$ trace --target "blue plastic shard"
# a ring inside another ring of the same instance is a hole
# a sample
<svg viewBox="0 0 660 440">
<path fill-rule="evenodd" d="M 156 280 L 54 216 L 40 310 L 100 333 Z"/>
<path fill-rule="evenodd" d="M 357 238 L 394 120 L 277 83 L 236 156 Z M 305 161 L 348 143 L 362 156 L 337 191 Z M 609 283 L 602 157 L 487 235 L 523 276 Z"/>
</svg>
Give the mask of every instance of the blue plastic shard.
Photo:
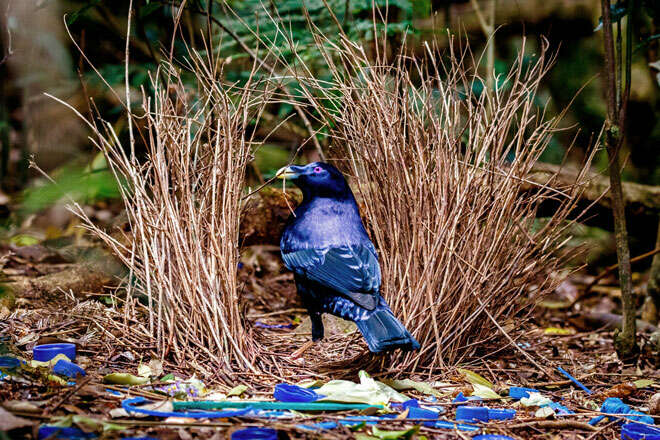
<svg viewBox="0 0 660 440">
<path fill-rule="evenodd" d="M 483 400 L 481 397 L 477 396 L 465 396 L 462 392 L 458 392 L 460 393 L 453 399 L 452 403 L 458 403 L 470 401 L 479 401 Z"/>
<path fill-rule="evenodd" d="M 413 407 L 408 408 L 408 412 L 407 419 L 438 419 L 440 414 L 439 412 L 425 408 Z"/>
<path fill-rule="evenodd" d="M 512 437 L 504 435 L 492 434 L 483 434 L 472 437 L 472 440 L 514 440 Z"/>
<path fill-rule="evenodd" d="M 21 365 L 22 361 L 16 358 L 9 356 L 0 356 L 0 368 L 15 368 Z"/>
<path fill-rule="evenodd" d="M 65 360 L 61 359 L 54 365 L 52 369 L 54 373 L 72 378 L 75 378 L 79 376 L 85 376 L 86 374 L 85 370 L 76 364 Z"/>
<path fill-rule="evenodd" d="M 442 429 L 449 429 L 453 430 L 455 429 L 463 431 L 477 431 L 481 429 L 480 427 L 472 425 L 465 424 L 454 422 L 439 420 L 440 421 L 432 422 L 429 424 L 425 424 L 425 426 Z"/>
<path fill-rule="evenodd" d="M 486 407 L 460 406 L 456 410 L 456 420 L 472 422 L 488 422 L 491 420 L 506 420 L 514 418 L 516 414 L 516 411 L 512 409 L 493 409 Z"/>
<path fill-rule="evenodd" d="M 579 381 L 560 366 L 556 367 L 560 373 L 561 373 L 574 383 L 576 385 L 582 389 L 589 394 L 592 394 L 592 391 Z"/>
<path fill-rule="evenodd" d="M 49 425 L 43 425 L 39 427 L 38 434 L 38 440 L 49 439 L 59 439 L 82 440 L 92 439 L 98 437 L 93 433 L 86 433 L 80 429 L 75 427 L 64 427 Z"/>
<path fill-rule="evenodd" d="M 522 398 L 529 398 L 531 393 L 540 393 L 538 390 L 529 388 L 513 386 L 509 388 L 508 395 L 512 398 L 518 400 Z"/>
<path fill-rule="evenodd" d="M 233 432 L 231 436 L 231 440 L 277 440 L 277 430 L 271 428 L 251 427 L 241 429 Z"/>
<path fill-rule="evenodd" d="M 555 402 L 550 402 L 549 404 L 545 405 L 540 405 L 543 407 L 547 407 L 545 406 L 552 408 L 557 414 L 561 415 L 565 415 L 574 414 L 574 412 L 565 406 L 559 403 Z"/>
<path fill-rule="evenodd" d="M 281 402 L 313 402 L 323 397 L 313 390 L 294 385 L 282 383 L 276 385 L 274 391 L 274 399 Z"/>
</svg>

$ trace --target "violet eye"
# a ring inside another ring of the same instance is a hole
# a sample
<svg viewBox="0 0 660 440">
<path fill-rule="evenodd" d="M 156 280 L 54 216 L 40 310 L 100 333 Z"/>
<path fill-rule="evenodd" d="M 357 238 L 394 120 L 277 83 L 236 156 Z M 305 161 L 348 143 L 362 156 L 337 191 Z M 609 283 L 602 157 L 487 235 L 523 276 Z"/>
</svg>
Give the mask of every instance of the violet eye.
<svg viewBox="0 0 660 440">
<path fill-rule="evenodd" d="M 318 166 L 314 168 L 314 172 L 316 173 L 320 173 L 322 170 L 323 169 L 319 166 Z"/>
</svg>

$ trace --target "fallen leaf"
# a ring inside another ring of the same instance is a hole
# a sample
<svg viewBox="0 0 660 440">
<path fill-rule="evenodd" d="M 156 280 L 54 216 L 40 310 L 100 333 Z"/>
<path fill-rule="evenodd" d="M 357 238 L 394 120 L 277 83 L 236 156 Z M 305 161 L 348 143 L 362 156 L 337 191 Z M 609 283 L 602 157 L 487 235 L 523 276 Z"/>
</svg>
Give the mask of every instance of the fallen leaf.
<svg viewBox="0 0 660 440">
<path fill-rule="evenodd" d="M 575 330 L 555 327 L 549 327 L 544 330 L 544 334 L 547 335 L 573 335 L 575 334 Z"/>
<path fill-rule="evenodd" d="M 606 398 L 612 397 L 623 398 L 627 397 L 633 394 L 637 390 L 637 386 L 632 383 L 622 383 L 614 386 L 608 389 L 601 393 L 602 396 Z"/>
<path fill-rule="evenodd" d="M 382 430 L 375 426 L 372 429 L 372 435 L 377 438 L 384 440 L 409 439 L 413 437 L 419 430 L 419 426 L 415 426 L 412 428 L 406 430 L 390 431 Z"/>
<path fill-rule="evenodd" d="M 548 406 L 545 406 L 540 408 L 535 412 L 535 417 L 542 418 L 546 418 L 551 417 L 555 415 L 555 410 Z"/>
<path fill-rule="evenodd" d="M 0 432 L 10 431 L 16 429 L 31 426 L 35 423 L 27 419 L 15 416 L 13 414 L 1 407 L 0 408 Z"/>
<path fill-rule="evenodd" d="M 502 397 L 490 388 L 481 384 L 475 383 L 473 386 L 474 390 L 470 395 L 480 397 L 484 399 L 499 399 Z"/>
<path fill-rule="evenodd" d="M 157 377 L 163 374 L 163 366 L 162 361 L 155 359 L 151 359 L 148 364 L 140 364 L 138 367 L 138 376 L 145 377 Z"/>
<path fill-rule="evenodd" d="M 639 389 L 648 387 L 654 384 L 655 382 L 654 380 L 648 379 L 641 379 L 633 382 L 634 386 Z"/>
<path fill-rule="evenodd" d="M 148 383 L 149 379 L 144 377 L 140 377 L 133 375 L 129 373 L 111 373 L 103 377 L 103 382 L 106 383 L 126 385 L 140 385 Z"/>
<path fill-rule="evenodd" d="M 445 395 L 434 388 L 429 384 L 425 382 L 420 382 L 409 379 L 405 379 L 401 380 L 383 380 L 381 381 L 394 389 L 398 391 L 413 389 L 423 394 L 436 396 L 437 397 L 441 397 Z"/>
<path fill-rule="evenodd" d="M 248 388 L 246 385 L 238 385 L 230 390 L 227 394 L 228 397 L 233 396 L 239 396 L 245 392 Z"/>
<path fill-rule="evenodd" d="M 477 384 L 485 386 L 489 388 L 494 388 L 494 384 L 489 381 L 480 375 L 467 369 L 463 369 L 459 368 L 458 371 L 466 377 L 467 381 L 473 385 Z"/>
</svg>

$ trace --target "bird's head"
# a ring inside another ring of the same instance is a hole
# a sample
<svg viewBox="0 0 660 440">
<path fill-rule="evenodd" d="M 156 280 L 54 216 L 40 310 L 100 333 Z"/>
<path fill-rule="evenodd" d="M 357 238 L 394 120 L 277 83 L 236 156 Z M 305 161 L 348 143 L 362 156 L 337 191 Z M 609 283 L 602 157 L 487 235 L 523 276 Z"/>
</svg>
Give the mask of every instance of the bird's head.
<svg viewBox="0 0 660 440">
<path fill-rule="evenodd" d="M 315 196 L 341 198 L 350 197 L 352 193 L 342 173 L 335 166 L 322 162 L 314 162 L 304 166 L 297 166 L 293 165 L 281 168 L 277 173 L 277 177 L 290 180 L 303 191 L 304 196 Z"/>
</svg>

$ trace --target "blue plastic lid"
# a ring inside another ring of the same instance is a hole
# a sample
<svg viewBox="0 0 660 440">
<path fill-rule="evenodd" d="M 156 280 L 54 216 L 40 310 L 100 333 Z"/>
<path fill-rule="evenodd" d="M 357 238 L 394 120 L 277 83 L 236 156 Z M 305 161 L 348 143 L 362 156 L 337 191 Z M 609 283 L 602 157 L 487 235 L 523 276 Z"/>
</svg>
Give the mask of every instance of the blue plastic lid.
<svg viewBox="0 0 660 440">
<path fill-rule="evenodd" d="M 528 388 L 522 387 L 518 387 L 512 386 L 511 388 L 510 386 L 508 393 L 509 397 L 516 399 L 526 398 L 530 397 L 530 393 L 539 393 L 539 391 L 535 389 Z"/>
<path fill-rule="evenodd" d="M 416 407 L 414 408 L 419 408 L 419 404 L 418 400 L 414 399 L 409 399 L 401 404 L 402 408 L 406 409 L 407 408 L 411 408 Z"/>
<path fill-rule="evenodd" d="M 277 440 L 277 430 L 270 428 L 266 428 L 250 427 L 244 429 L 238 430 L 233 432 L 231 436 L 231 440 Z"/>
<path fill-rule="evenodd" d="M 486 422 L 489 420 L 489 409 L 486 407 L 460 406 L 456 408 L 456 420 L 463 421 L 470 421 L 477 422 L 475 421 Z"/>
<path fill-rule="evenodd" d="M 489 419 L 494 420 L 507 420 L 515 418 L 516 414 L 516 410 L 512 409 L 488 409 L 488 415 Z"/>
<path fill-rule="evenodd" d="M 635 423 L 627 423 L 622 426 L 621 437 L 622 440 L 660 440 L 660 429 Z"/>
<path fill-rule="evenodd" d="M 312 390 L 295 385 L 283 383 L 275 385 L 274 396 L 275 400 L 282 402 L 313 402 L 319 399 L 321 396 Z"/>
<path fill-rule="evenodd" d="M 63 354 L 68 357 L 72 361 L 74 361 L 76 356 L 76 348 L 75 344 L 69 343 L 57 343 L 55 344 L 48 344 L 38 345 L 33 348 L 33 359 L 37 361 L 46 362 L 51 360 L 59 354 Z"/>
</svg>

